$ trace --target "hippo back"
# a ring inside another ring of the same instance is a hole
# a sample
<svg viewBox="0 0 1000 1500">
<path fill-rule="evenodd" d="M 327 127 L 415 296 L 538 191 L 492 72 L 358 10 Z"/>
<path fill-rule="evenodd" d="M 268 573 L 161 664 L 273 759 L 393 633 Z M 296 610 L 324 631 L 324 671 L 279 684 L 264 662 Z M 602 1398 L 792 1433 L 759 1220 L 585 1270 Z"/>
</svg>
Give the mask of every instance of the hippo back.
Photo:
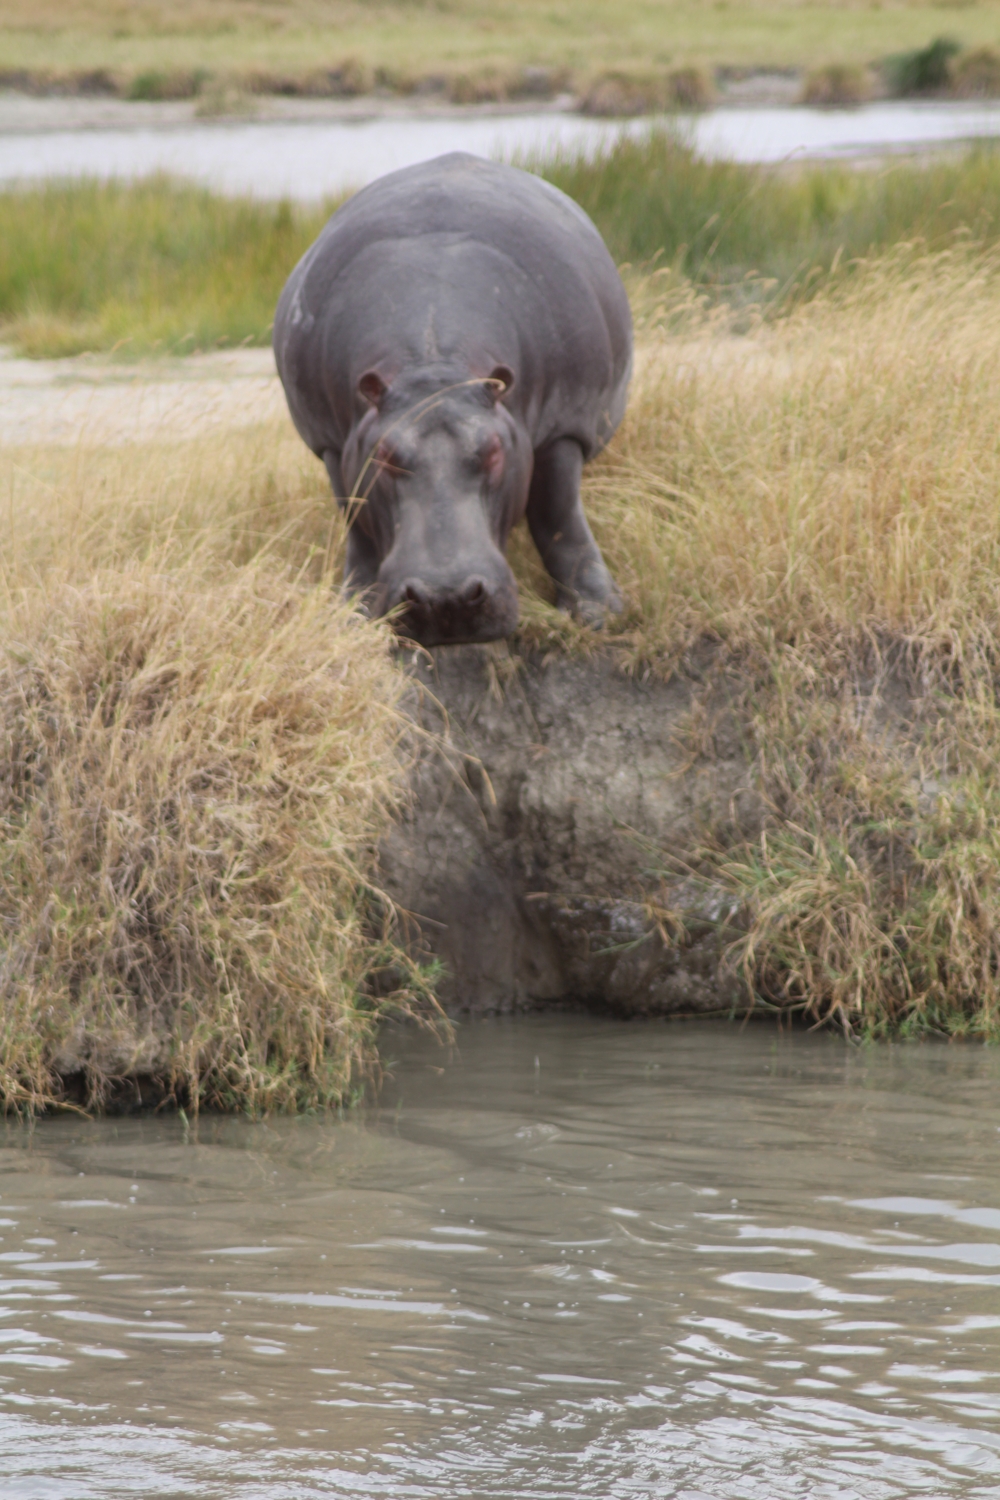
<svg viewBox="0 0 1000 1500">
<path fill-rule="evenodd" d="M 594 224 L 572 200 L 533 174 L 458 152 L 382 177 L 338 209 L 293 272 L 278 305 L 274 333 L 275 358 L 297 429 L 314 452 L 339 451 L 364 406 L 356 386 L 364 371 L 375 368 L 389 385 L 397 376 L 425 370 L 431 380 L 487 375 L 496 364 L 508 365 L 515 377 L 506 405 L 523 421 L 536 449 L 559 437 L 575 437 L 589 458 L 607 442 L 623 415 L 631 364 L 632 334 L 628 300 L 615 266 Z"/>
</svg>

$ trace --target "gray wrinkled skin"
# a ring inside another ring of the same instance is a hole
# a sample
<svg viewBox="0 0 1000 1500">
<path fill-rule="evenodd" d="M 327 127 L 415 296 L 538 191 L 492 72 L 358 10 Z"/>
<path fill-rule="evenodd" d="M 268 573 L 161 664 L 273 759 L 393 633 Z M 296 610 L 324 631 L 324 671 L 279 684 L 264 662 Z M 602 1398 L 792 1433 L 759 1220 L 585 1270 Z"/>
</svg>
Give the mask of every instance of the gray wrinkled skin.
<svg viewBox="0 0 1000 1500">
<path fill-rule="evenodd" d="M 624 415 L 632 355 L 632 320 L 622 281 L 593 223 L 568 197 L 529 173 L 457 152 L 383 177 L 351 199 L 335 214 L 293 272 L 279 301 L 273 334 L 276 361 L 294 423 L 307 445 L 324 460 L 333 489 L 351 520 L 345 583 L 377 615 L 398 609 L 398 627 L 425 645 L 501 638 L 517 626 L 517 590 L 504 553 L 511 528 L 525 515 L 543 561 L 556 583 L 559 604 L 596 624 L 622 605 L 579 503 L 581 466 L 606 444 Z"/>
</svg>

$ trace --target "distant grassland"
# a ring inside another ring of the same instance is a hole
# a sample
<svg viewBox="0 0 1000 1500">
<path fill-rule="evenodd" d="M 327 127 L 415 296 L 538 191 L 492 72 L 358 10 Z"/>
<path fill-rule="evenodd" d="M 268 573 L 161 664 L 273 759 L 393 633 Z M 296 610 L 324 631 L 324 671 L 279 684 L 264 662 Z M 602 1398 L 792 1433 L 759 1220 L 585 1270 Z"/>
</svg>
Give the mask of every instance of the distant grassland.
<svg viewBox="0 0 1000 1500">
<path fill-rule="evenodd" d="M 866 0 L 714 0 L 551 0 L 542 6 L 531 0 L 303 0 L 67 0 L 6 0 L 0 25 L 0 69 L 67 72 L 101 68 L 133 75 L 152 70 L 199 69 L 235 76 L 261 69 L 299 73 L 351 61 L 374 80 L 380 70 L 397 86 L 407 80 L 541 65 L 570 71 L 582 78 L 615 67 L 640 72 L 674 66 L 812 67 L 834 62 L 863 63 L 926 44 L 943 30 L 956 31 L 967 46 L 995 44 L 1000 36 L 1000 4 L 987 0 L 945 7 L 944 3 L 870 3 Z"/>
<path fill-rule="evenodd" d="M 935 251 L 967 238 L 988 246 L 1000 235 L 1000 154 L 987 145 L 947 160 L 862 170 L 824 165 L 777 169 L 704 161 L 666 130 L 643 142 L 621 141 L 597 162 L 571 156 L 532 164 L 590 212 L 632 285 L 641 317 L 655 313 L 662 282 L 648 276 L 655 269 L 731 303 L 786 310 L 831 275 L 850 278 L 855 260 L 906 241 Z M 267 342 L 276 301 L 288 272 L 316 235 L 334 204 L 316 210 L 225 198 L 163 178 L 153 178 L 135 185 L 82 183 L 0 193 L 0 337 L 25 354 L 40 356 L 115 349 L 124 354 Z"/>
</svg>

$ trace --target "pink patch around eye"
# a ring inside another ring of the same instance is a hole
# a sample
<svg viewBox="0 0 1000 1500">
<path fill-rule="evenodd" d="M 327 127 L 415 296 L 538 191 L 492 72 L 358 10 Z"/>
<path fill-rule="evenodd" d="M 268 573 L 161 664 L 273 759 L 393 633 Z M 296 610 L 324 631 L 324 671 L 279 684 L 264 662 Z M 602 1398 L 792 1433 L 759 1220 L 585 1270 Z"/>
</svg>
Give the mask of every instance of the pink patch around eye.
<svg viewBox="0 0 1000 1500">
<path fill-rule="evenodd" d="M 491 481 L 496 482 L 503 472 L 505 455 L 502 444 L 499 438 L 494 437 L 489 444 L 483 456 L 483 463 L 484 469 Z"/>
</svg>

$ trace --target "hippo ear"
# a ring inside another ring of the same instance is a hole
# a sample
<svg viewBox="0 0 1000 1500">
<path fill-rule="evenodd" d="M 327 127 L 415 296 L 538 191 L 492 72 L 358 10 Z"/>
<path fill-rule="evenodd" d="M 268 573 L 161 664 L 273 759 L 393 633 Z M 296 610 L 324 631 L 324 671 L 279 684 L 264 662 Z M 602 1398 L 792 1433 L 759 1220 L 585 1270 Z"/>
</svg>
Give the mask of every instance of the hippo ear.
<svg viewBox="0 0 1000 1500">
<path fill-rule="evenodd" d="M 514 382 L 514 375 L 511 369 L 504 365 L 496 365 L 490 374 L 486 388 L 493 402 L 497 403 L 509 392 Z"/>
<path fill-rule="evenodd" d="M 361 376 L 358 383 L 358 391 L 372 406 L 379 408 L 387 392 L 387 386 L 377 372 L 370 370 Z"/>
</svg>

